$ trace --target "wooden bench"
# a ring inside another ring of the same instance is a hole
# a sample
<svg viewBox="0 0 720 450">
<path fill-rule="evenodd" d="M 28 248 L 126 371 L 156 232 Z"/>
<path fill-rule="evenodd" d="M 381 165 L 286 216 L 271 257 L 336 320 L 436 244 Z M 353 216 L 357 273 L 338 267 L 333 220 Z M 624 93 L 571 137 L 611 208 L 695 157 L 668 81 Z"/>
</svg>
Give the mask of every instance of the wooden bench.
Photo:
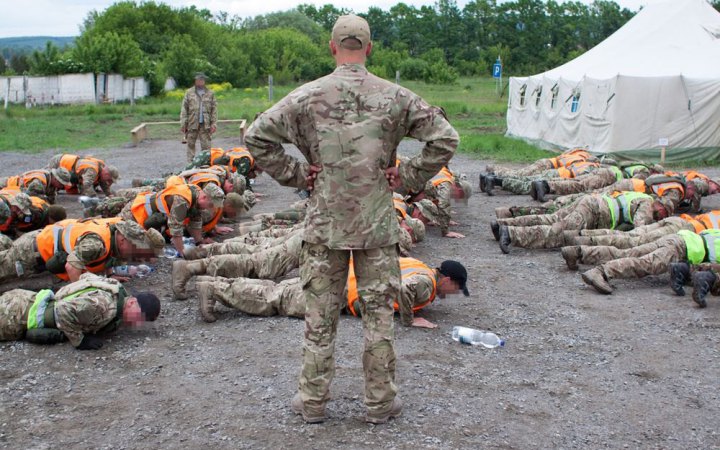
<svg viewBox="0 0 720 450">
<path fill-rule="evenodd" d="M 152 122 L 142 123 L 131 130 L 131 139 L 134 147 L 138 145 L 149 137 L 149 132 L 148 130 L 150 126 L 171 125 L 180 125 L 180 121 L 166 121 L 162 122 Z M 218 120 L 218 123 L 239 123 L 239 128 L 241 141 L 241 145 L 244 145 L 244 139 L 247 125 L 247 121 L 244 119 L 227 119 L 223 120 Z"/>
</svg>

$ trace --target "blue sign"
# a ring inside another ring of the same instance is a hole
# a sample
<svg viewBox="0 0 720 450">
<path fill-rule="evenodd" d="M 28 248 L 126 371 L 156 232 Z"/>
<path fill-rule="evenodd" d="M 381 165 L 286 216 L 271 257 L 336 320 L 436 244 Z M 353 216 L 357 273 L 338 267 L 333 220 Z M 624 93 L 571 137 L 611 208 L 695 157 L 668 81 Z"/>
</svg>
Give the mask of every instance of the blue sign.
<svg viewBox="0 0 720 450">
<path fill-rule="evenodd" d="M 501 63 L 497 62 L 493 64 L 493 78 L 501 78 L 502 72 L 502 67 Z"/>
</svg>

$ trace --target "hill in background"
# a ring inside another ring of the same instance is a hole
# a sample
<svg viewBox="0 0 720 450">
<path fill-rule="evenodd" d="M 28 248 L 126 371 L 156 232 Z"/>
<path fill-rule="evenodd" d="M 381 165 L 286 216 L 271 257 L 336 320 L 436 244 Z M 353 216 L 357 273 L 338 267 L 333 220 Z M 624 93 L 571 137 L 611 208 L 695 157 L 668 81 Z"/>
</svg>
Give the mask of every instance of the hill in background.
<svg viewBox="0 0 720 450">
<path fill-rule="evenodd" d="M 76 37 L 37 36 L 30 36 L 26 37 L 18 37 L 0 38 L 0 54 L 8 60 L 12 54 L 24 54 L 31 53 L 35 50 L 41 50 L 45 48 L 47 42 L 49 41 L 60 48 L 70 45 L 75 41 Z"/>
</svg>

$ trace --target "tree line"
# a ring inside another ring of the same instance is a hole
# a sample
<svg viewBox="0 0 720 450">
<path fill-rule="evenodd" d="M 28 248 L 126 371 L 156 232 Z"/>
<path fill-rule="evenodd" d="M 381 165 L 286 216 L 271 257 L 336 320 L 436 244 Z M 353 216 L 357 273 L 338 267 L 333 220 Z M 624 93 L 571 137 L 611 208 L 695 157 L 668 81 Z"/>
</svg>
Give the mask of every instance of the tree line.
<svg viewBox="0 0 720 450">
<path fill-rule="evenodd" d="M 160 92 L 167 76 L 173 76 L 180 86 L 190 86 L 194 72 L 203 71 L 214 81 L 227 81 L 236 86 L 254 86 L 262 83 L 271 73 L 278 83 L 308 80 L 329 73 L 334 65 L 327 48 L 333 23 L 339 15 L 351 12 L 328 4 L 321 7 L 303 4 L 292 10 L 247 18 L 190 7 L 174 8 L 162 3 L 121 1 L 101 12 L 93 11 L 87 16 L 73 45 L 62 49 L 51 43 L 29 55 L 14 55 L 8 68 L 0 57 L 0 72 L 40 75 L 85 72 L 119 73 L 128 76 L 143 76 L 150 80 L 152 93 Z M 356 12 L 370 22 L 375 49 L 368 63 L 369 69 L 380 77 L 392 78 L 399 69 L 402 79 L 418 79 L 434 83 L 452 83 L 458 76 L 489 75 L 493 64 L 499 55 L 507 73 L 527 75 L 547 70 L 580 55 L 602 41 L 632 18 L 635 13 L 610 0 L 596 0 L 589 5 L 577 1 L 535 0 L 472 0 L 461 9 L 454 0 L 439 0 L 434 5 L 417 7 L 400 2 L 387 10 L 371 6 L 366 12 Z"/>
</svg>

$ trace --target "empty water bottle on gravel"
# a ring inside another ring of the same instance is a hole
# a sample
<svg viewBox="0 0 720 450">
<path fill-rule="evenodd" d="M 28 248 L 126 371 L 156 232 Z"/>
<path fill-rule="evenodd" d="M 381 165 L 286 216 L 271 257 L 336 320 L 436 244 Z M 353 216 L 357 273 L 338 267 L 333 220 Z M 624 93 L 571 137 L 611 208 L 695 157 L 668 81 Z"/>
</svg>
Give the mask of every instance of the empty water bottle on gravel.
<svg viewBox="0 0 720 450">
<path fill-rule="evenodd" d="M 506 342 L 493 333 L 460 326 L 455 326 L 452 331 L 452 339 L 463 344 L 476 345 L 481 345 L 487 348 L 503 347 Z"/>
<path fill-rule="evenodd" d="M 166 246 L 163 252 L 163 257 L 170 259 L 174 259 L 180 257 L 180 254 L 174 247 L 170 246 Z"/>
</svg>

